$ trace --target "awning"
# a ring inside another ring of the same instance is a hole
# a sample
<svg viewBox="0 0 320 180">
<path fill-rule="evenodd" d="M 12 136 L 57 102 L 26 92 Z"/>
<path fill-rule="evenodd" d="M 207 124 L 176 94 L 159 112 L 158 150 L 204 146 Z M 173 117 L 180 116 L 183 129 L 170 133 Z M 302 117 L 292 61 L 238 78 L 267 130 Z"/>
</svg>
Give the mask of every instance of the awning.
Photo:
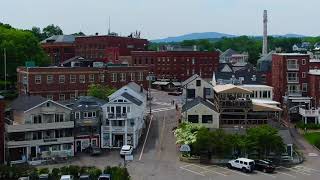
<svg viewBox="0 0 320 180">
<path fill-rule="evenodd" d="M 282 111 L 282 109 L 276 106 L 272 105 L 265 104 L 259 103 L 257 103 L 253 102 L 253 111 L 260 112 L 258 111 L 269 112 L 277 112 Z"/>
<path fill-rule="evenodd" d="M 232 84 L 227 84 L 225 85 L 217 85 L 213 87 L 214 91 L 217 93 L 236 93 L 247 94 L 251 94 L 252 92 L 252 91 L 242 87 L 236 86 Z"/>
</svg>

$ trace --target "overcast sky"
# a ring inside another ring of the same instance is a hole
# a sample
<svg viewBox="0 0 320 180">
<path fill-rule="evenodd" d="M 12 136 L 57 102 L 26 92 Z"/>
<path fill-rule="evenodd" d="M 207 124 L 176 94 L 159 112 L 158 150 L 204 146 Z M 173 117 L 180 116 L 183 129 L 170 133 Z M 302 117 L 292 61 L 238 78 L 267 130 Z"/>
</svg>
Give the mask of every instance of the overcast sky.
<svg viewBox="0 0 320 180">
<path fill-rule="evenodd" d="M 320 35 L 320 24 L 317 18 L 319 13 L 320 0 L 306 0 L 302 1 L 294 0 L 0 0 L 0 22 L 8 23 L 17 28 L 30 29 L 33 25 L 42 28 L 49 24 L 54 24 L 59 25 L 66 34 L 82 31 L 86 34 L 93 34 L 97 32 L 100 34 L 106 34 L 108 27 L 108 18 L 111 17 L 111 30 L 125 36 L 136 30 L 141 30 L 143 38 L 154 39 L 185 34 L 195 32 L 219 32 L 240 35 L 258 35 L 262 34 L 262 16 L 264 8 L 268 10 L 269 18 L 269 34 L 281 34 L 294 33 L 308 35 Z"/>
</svg>

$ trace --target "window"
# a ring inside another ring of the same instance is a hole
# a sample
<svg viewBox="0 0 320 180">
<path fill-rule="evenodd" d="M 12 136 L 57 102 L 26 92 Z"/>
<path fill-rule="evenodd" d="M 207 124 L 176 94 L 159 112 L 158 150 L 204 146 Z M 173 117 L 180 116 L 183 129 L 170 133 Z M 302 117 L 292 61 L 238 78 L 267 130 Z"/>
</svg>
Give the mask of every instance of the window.
<svg viewBox="0 0 320 180">
<path fill-rule="evenodd" d="M 117 74 L 116 73 L 112 73 L 112 80 L 110 81 L 114 82 L 117 82 Z"/>
<path fill-rule="evenodd" d="M 71 150 L 72 149 L 72 145 L 70 144 L 63 144 L 62 147 L 63 150 Z"/>
<path fill-rule="evenodd" d="M 49 100 L 53 100 L 53 95 L 47 95 L 47 99 Z"/>
<path fill-rule="evenodd" d="M 125 73 L 121 73 L 120 76 L 120 81 L 123 81 L 121 82 L 126 81 L 126 74 Z"/>
<path fill-rule="evenodd" d="M 105 76 L 104 74 L 100 74 L 100 82 L 104 82 Z"/>
<path fill-rule="evenodd" d="M 268 98 L 268 91 L 263 91 L 263 98 Z"/>
<path fill-rule="evenodd" d="M 85 75 L 79 75 L 79 82 L 81 83 L 85 83 Z"/>
<path fill-rule="evenodd" d="M 306 72 L 302 72 L 302 78 L 306 78 Z"/>
<path fill-rule="evenodd" d="M 195 73 L 195 69 L 192 69 L 192 75 L 196 74 Z"/>
<path fill-rule="evenodd" d="M 65 75 L 59 75 L 59 83 L 65 83 Z"/>
<path fill-rule="evenodd" d="M 204 88 L 204 95 L 206 96 L 210 96 L 211 94 L 211 89 L 209 88 Z"/>
<path fill-rule="evenodd" d="M 63 122 L 64 120 L 64 115 L 62 114 L 55 114 L 55 122 Z"/>
<path fill-rule="evenodd" d="M 52 145 L 52 151 L 60 151 L 60 145 Z"/>
<path fill-rule="evenodd" d="M 138 79 L 138 81 L 143 81 L 143 72 L 139 72 Z"/>
<path fill-rule="evenodd" d="M 287 62 L 287 69 L 298 69 L 299 67 L 297 61 L 297 59 L 288 59 Z"/>
<path fill-rule="evenodd" d="M 70 95 L 70 99 L 75 99 L 76 97 L 75 93 L 71 93 Z"/>
<path fill-rule="evenodd" d="M 70 83 L 76 83 L 76 75 L 70 75 Z"/>
<path fill-rule="evenodd" d="M 196 80 L 196 86 L 201 86 L 201 80 Z"/>
<path fill-rule="evenodd" d="M 47 75 L 47 83 L 49 84 L 53 82 L 53 76 L 51 75 Z"/>
<path fill-rule="evenodd" d="M 190 99 L 194 99 L 195 97 L 195 89 L 187 89 L 187 98 Z"/>
<path fill-rule="evenodd" d="M 94 74 L 89 74 L 89 82 L 94 82 Z"/>
<path fill-rule="evenodd" d="M 80 112 L 76 112 L 75 115 L 75 119 L 80 119 Z"/>
<path fill-rule="evenodd" d="M 135 73 L 130 73 L 130 80 L 133 81 L 135 80 Z"/>
<path fill-rule="evenodd" d="M 199 123 L 199 119 L 198 115 L 188 115 L 188 122 L 195 123 Z"/>
<path fill-rule="evenodd" d="M 212 123 L 213 121 L 212 115 L 202 115 L 202 123 Z"/>
<path fill-rule="evenodd" d="M 33 115 L 33 124 L 37 124 L 42 123 L 42 116 L 40 115 Z"/>
<path fill-rule="evenodd" d="M 302 83 L 302 90 L 303 92 L 307 92 L 308 88 L 308 84 L 306 83 Z"/>
<path fill-rule="evenodd" d="M 288 72 L 287 74 L 287 78 L 288 82 L 295 82 L 299 81 L 298 74 L 294 72 Z"/>
<path fill-rule="evenodd" d="M 302 65 L 306 65 L 306 59 L 302 59 Z"/>
<path fill-rule="evenodd" d="M 41 84 L 41 75 L 36 75 L 35 78 L 35 83 L 37 84 Z"/>
<path fill-rule="evenodd" d="M 96 117 L 96 112 L 94 111 L 92 112 L 84 112 L 84 118 L 89 118 Z"/>
<path fill-rule="evenodd" d="M 195 63 L 195 58 L 192 58 L 192 65 L 196 64 Z"/>
<path fill-rule="evenodd" d="M 59 94 L 59 99 L 60 101 L 64 101 L 65 99 L 65 94 Z"/>
</svg>

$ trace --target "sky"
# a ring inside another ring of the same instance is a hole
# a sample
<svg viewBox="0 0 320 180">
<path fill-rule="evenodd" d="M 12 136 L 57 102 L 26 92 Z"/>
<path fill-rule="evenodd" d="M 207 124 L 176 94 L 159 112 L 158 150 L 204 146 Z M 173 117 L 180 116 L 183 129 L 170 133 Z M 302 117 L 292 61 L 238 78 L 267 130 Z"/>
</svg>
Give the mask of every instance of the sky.
<svg viewBox="0 0 320 180">
<path fill-rule="evenodd" d="M 119 33 L 121 35 L 128 35 L 136 30 L 141 31 L 142 38 L 155 39 L 186 34 L 196 32 L 218 32 L 239 35 L 262 35 L 262 17 L 264 9 L 268 10 L 269 21 L 268 26 L 269 34 L 282 34 L 293 33 L 314 36 L 320 35 L 320 24 L 316 18 L 319 12 L 320 0 L 306 0 L 302 1 L 294 0 L 0 0 L 0 22 L 11 24 L 14 27 L 24 29 L 30 29 L 34 26 L 42 28 L 50 24 L 54 24 L 60 26 L 65 35 L 81 31 L 89 35 L 97 32 L 100 34 L 106 34 L 109 26 L 109 16 L 111 20 L 111 31 Z"/>
</svg>

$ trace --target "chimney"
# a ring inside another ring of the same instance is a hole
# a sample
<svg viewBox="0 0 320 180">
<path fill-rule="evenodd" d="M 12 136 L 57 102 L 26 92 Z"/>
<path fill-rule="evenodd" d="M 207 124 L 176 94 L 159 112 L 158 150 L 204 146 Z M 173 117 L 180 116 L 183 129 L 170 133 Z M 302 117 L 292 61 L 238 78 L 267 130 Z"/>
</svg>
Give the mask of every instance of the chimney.
<svg viewBox="0 0 320 180">
<path fill-rule="evenodd" d="M 267 39 L 267 25 L 268 19 L 267 14 L 267 10 L 264 10 L 263 17 L 263 45 L 262 52 L 262 56 L 264 56 L 268 54 Z"/>
</svg>

